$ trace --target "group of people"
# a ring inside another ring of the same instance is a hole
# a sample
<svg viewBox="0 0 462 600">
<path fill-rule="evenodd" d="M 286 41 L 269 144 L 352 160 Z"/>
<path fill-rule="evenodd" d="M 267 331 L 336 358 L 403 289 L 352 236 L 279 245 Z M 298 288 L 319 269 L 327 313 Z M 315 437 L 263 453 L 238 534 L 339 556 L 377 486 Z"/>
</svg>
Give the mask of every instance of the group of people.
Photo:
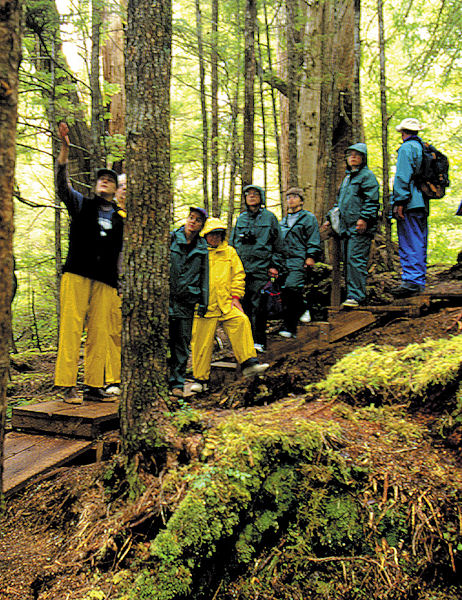
<svg viewBox="0 0 462 600">
<path fill-rule="evenodd" d="M 184 225 L 172 233 L 170 243 L 169 364 L 169 388 L 172 396 L 183 397 L 188 358 L 191 348 L 193 373 L 192 393 L 207 390 L 216 330 L 219 322 L 228 336 L 235 356 L 245 376 L 263 373 L 269 365 L 258 361 L 257 354 L 266 350 L 267 309 L 264 289 L 269 280 L 279 280 L 283 305 L 281 337 L 296 337 L 298 323 L 309 319 L 303 292 L 307 277 L 321 253 L 320 231 L 316 217 L 304 208 L 303 189 L 292 187 L 286 191 L 286 214 L 280 222 L 265 206 L 265 191 L 253 183 L 243 189 L 245 209 L 239 216 L 227 243 L 225 225 L 218 219 L 209 217 L 203 208 L 191 207 Z M 117 289 L 125 212 L 126 178 L 110 169 L 98 169 L 94 197 L 88 198 L 73 189 L 67 175 L 69 144 L 67 124 L 61 123 L 58 128 L 62 146 L 58 157 L 57 190 L 70 215 L 69 249 L 61 284 L 61 318 L 55 384 L 61 388 L 63 400 L 70 403 L 81 403 L 84 399 L 104 401 L 120 394 L 121 302 Z M 367 165 L 367 146 L 357 142 L 346 150 L 346 173 L 339 190 L 336 205 L 328 214 L 321 230 L 333 225 L 342 242 L 346 287 L 345 308 L 355 308 L 365 302 L 367 271 L 371 243 L 377 228 L 379 208 L 379 183 Z M 396 128 L 401 134 L 403 143 L 399 150 L 392 207 L 398 226 L 399 249 L 402 268 L 402 283 L 391 292 L 398 298 L 421 292 L 425 285 L 428 201 L 414 181 L 422 160 L 422 146 L 418 133 L 422 127 L 415 118 L 403 119 Z M 76 387 L 81 338 L 85 325 L 87 331 L 84 360 L 84 391 L 81 397 Z"/>
</svg>

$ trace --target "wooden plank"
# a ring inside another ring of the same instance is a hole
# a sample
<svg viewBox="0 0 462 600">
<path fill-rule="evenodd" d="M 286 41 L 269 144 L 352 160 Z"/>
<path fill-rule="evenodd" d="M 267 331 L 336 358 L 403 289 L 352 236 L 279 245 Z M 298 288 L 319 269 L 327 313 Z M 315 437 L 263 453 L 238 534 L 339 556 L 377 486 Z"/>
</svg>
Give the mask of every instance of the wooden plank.
<svg viewBox="0 0 462 600">
<path fill-rule="evenodd" d="M 3 480 L 3 490 L 6 495 L 13 493 L 22 487 L 33 478 L 49 470 L 64 464 L 86 451 L 92 448 L 94 442 L 86 440 L 72 440 L 39 435 L 33 435 L 16 432 L 10 432 L 5 437 L 5 454 Z"/>
<path fill-rule="evenodd" d="M 225 361 L 215 361 L 211 363 L 211 367 L 229 370 L 236 370 L 238 366 L 238 364 L 233 362 Z"/>
<path fill-rule="evenodd" d="M 376 322 L 376 317 L 371 312 L 360 310 L 348 311 L 347 315 L 343 312 L 338 314 L 332 321 L 330 335 L 330 342 L 336 341 L 370 325 Z"/>
<path fill-rule="evenodd" d="M 118 428 L 118 401 L 101 403 L 91 402 L 86 402 L 82 405 L 72 405 L 56 400 L 31 405 L 14 407 L 12 413 L 12 427 L 16 429 L 28 430 L 72 436 L 94 438 L 106 431 Z"/>
</svg>

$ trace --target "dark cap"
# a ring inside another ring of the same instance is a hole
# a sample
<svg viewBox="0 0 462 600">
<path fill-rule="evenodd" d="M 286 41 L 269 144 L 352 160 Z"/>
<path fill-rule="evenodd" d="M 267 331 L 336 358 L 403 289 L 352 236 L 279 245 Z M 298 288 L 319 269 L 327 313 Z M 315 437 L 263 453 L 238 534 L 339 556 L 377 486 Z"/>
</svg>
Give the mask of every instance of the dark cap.
<svg viewBox="0 0 462 600">
<path fill-rule="evenodd" d="M 296 187 L 290 187 L 286 192 L 286 196 L 291 195 L 298 195 L 302 201 L 303 203 L 304 199 L 304 194 L 303 189 Z"/>
<path fill-rule="evenodd" d="M 97 170 L 96 175 L 96 179 L 98 180 L 101 176 L 106 175 L 110 176 L 115 182 L 117 187 L 118 185 L 118 177 L 117 173 L 113 170 L 106 168 L 101 168 Z"/>
<path fill-rule="evenodd" d="M 204 208 L 198 207 L 191 207 L 189 208 L 190 212 L 194 211 L 200 214 L 203 220 L 203 222 L 204 224 L 208 217 L 208 214 Z"/>
</svg>

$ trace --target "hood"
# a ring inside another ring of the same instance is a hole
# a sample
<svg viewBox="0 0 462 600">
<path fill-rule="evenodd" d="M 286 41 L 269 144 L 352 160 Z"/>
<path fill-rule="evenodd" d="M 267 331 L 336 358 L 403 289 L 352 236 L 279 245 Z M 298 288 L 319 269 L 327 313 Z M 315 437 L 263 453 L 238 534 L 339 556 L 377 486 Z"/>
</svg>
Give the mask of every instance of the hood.
<svg viewBox="0 0 462 600">
<path fill-rule="evenodd" d="M 259 191 L 261 199 L 261 203 L 260 206 L 265 206 L 266 204 L 266 197 L 264 189 L 257 185 L 252 184 L 245 186 L 243 189 L 243 193 L 244 195 L 246 191 L 250 189 L 255 189 Z"/>
<path fill-rule="evenodd" d="M 214 230 L 219 229 L 224 229 L 226 233 L 227 226 L 219 219 L 214 217 L 209 217 L 206 221 L 204 226 L 200 233 L 201 236 L 204 236 Z"/>
<path fill-rule="evenodd" d="M 363 166 L 367 166 L 367 147 L 365 143 L 356 143 L 348 147 L 347 150 L 354 150 L 360 153 L 364 156 L 364 159 Z"/>
</svg>

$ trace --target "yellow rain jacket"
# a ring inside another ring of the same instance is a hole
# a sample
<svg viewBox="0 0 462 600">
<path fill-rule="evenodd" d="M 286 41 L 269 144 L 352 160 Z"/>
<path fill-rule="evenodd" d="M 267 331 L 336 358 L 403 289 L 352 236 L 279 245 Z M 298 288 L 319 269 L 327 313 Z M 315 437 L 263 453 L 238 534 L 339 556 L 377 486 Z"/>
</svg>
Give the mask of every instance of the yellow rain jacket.
<svg viewBox="0 0 462 600">
<path fill-rule="evenodd" d="M 217 248 L 209 247 L 209 299 L 208 308 L 205 318 L 221 316 L 231 311 L 231 304 L 233 297 L 242 298 L 245 290 L 245 273 L 241 260 L 233 247 L 229 246 L 227 242 L 223 240 Z M 216 229 L 226 229 L 226 227 L 218 218 L 208 218 L 200 235 L 204 236 L 212 231 Z"/>
</svg>

